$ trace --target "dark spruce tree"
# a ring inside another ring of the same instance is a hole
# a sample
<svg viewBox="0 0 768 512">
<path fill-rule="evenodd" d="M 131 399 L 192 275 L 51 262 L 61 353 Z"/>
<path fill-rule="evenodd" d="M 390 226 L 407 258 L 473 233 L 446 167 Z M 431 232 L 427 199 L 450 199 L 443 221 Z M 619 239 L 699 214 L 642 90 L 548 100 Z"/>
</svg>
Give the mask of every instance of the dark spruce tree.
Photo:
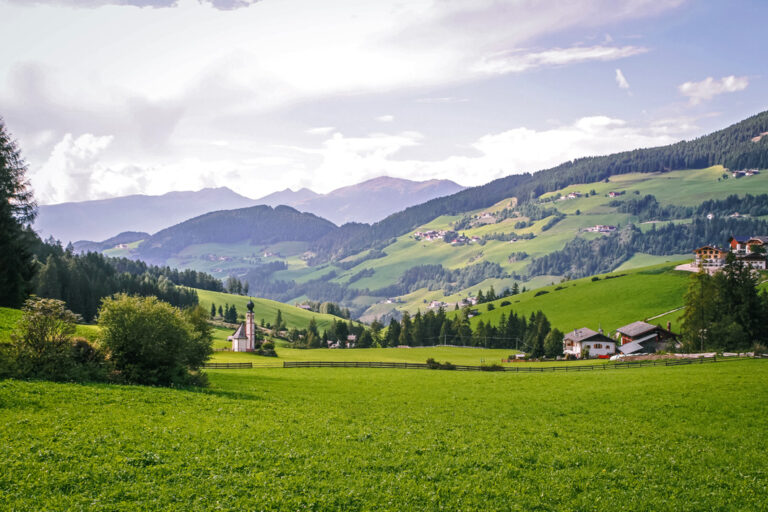
<svg viewBox="0 0 768 512">
<path fill-rule="evenodd" d="M 30 281 L 34 274 L 34 265 L 31 247 L 36 235 L 29 229 L 36 213 L 36 205 L 26 175 L 27 168 L 16 143 L 7 130 L 0 117 L 0 306 L 11 307 L 19 307 L 24 301 L 29 291 Z"/>
</svg>

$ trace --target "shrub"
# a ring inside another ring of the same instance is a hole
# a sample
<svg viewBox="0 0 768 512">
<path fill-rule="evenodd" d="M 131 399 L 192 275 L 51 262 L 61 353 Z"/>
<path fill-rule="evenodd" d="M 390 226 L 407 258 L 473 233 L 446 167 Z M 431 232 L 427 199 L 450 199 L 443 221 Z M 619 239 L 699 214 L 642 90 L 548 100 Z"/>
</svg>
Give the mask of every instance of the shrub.
<svg viewBox="0 0 768 512">
<path fill-rule="evenodd" d="M 546 294 L 550 292 L 546 290 L 538 290 L 534 295 L 534 297 L 540 296 Z"/>
<path fill-rule="evenodd" d="M 205 377 L 198 371 L 213 351 L 210 331 L 201 331 L 194 312 L 184 314 L 178 309 L 153 297 L 135 297 L 121 294 L 103 300 L 99 315 L 99 324 L 102 328 L 103 343 L 110 352 L 112 360 L 121 379 L 130 383 L 170 386 L 179 385 L 205 385 Z"/>
<path fill-rule="evenodd" d="M 0 363 L 0 373 L 21 378 L 36 378 L 59 381 L 81 381 L 102 380 L 106 379 L 107 371 L 103 353 L 89 344 L 87 340 L 81 338 L 73 340 L 72 336 L 75 331 L 75 323 L 79 317 L 67 309 L 64 301 L 34 297 L 27 300 L 22 310 L 23 314 L 11 336 L 11 344 L 5 351 L 4 362 Z"/>
<path fill-rule="evenodd" d="M 504 300 L 500 303 L 500 307 L 502 307 L 507 306 L 511 304 L 509 301 L 505 300 Z"/>
<path fill-rule="evenodd" d="M 503 371 L 504 369 L 502 365 L 498 363 L 491 363 L 489 364 L 484 364 L 480 366 L 480 370 L 483 371 Z"/>
<path fill-rule="evenodd" d="M 270 357 L 277 357 L 277 352 L 276 354 L 274 342 L 266 341 L 257 349 L 256 353 L 263 356 Z"/>
<path fill-rule="evenodd" d="M 598 276 L 593 276 L 591 279 L 592 282 L 599 281 L 600 279 L 600 277 Z"/>
<path fill-rule="evenodd" d="M 486 309 L 488 311 L 493 311 L 495 308 L 494 304 L 490 303 L 488 303 Z"/>
</svg>

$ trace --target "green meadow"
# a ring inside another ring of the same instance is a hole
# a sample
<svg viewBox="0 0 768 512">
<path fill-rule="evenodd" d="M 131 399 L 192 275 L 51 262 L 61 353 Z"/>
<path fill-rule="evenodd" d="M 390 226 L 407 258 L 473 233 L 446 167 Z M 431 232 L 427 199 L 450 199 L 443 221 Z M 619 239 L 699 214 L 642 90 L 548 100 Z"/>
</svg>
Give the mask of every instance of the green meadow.
<svg viewBox="0 0 768 512">
<path fill-rule="evenodd" d="M 765 510 L 768 458 L 764 445 L 765 419 L 768 414 L 768 361 L 751 360 L 679 367 L 656 367 L 604 372 L 523 374 L 373 369 L 270 369 L 210 372 L 211 388 L 206 390 L 10 381 L 0 384 L 0 489 L 0 508 L 7 510 L 521 510 L 740 510 Z"/>
<path fill-rule="evenodd" d="M 683 297 L 692 273 L 674 270 L 675 263 L 667 263 L 659 265 L 601 275 L 597 281 L 587 278 L 553 284 L 495 301 L 493 311 L 487 311 L 488 305 L 483 304 L 473 307 L 481 313 L 470 320 L 474 326 L 480 321 L 497 325 L 502 314 L 508 316 L 513 311 L 519 315 L 527 316 L 539 310 L 545 313 L 553 326 L 565 332 L 582 327 L 589 327 L 595 330 L 601 327 L 607 332 L 635 321 L 647 319 L 683 306 Z M 679 324 L 672 326 L 677 333 Z M 501 302 L 510 302 L 505 306 L 501 306 Z M 656 324 L 660 320 L 650 320 Z"/>
<path fill-rule="evenodd" d="M 247 303 L 252 299 L 254 303 L 254 316 L 256 323 L 260 323 L 261 319 L 270 324 L 275 322 L 278 310 L 280 310 L 283 318 L 288 328 L 295 327 L 301 329 L 307 328 L 313 317 L 321 331 L 329 328 L 333 320 L 343 320 L 331 315 L 312 312 L 290 305 L 267 299 L 259 298 L 250 299 L 250 297 L 197 289 L 200 306 L 209 311 L 212 303 L 222 307 L 226 304 L 235 305 L 239 315 L 244 316 L 247 311 Z"/>
</svg>

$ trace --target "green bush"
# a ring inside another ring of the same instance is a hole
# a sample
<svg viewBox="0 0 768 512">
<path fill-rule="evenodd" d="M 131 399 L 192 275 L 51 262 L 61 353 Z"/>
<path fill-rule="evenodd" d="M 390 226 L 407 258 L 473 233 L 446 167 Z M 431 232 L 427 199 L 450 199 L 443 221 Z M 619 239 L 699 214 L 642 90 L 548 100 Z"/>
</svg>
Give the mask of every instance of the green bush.
<svg viewBox="0 0 768 512">
<path fill-rule="evenodd" d="M 205 310 L 200 313 L 194 310 L 186 314 L 174 307 L 153 297 L 135 297 L 122 294 L 103 300 L 99 315 L 103 344 L 109 351 L 118 376 L 122 380 L 129 383 L 169 386 L 204 385 L 207 379 L 198 371 L 212 353 L 212 339 L 207 322 L 198 322 L 198 318 L 207 316 Z"/>
<path fill-rule="evenodd" d="M 61 300 L 32 297 L 26 301 L 22 311 L 22 316 L 11 335 L 11 344 L 5 348 L 0 356 L 0 376 L 7 376 L 19 378 L 34 378 L 58 381 L 92 381 L 107 380 L 109 368 L 102 351 L 93 346 L 84 338 L 72 338 L 78 316 L 66 309 L 65 303 Z"/>
</svg>

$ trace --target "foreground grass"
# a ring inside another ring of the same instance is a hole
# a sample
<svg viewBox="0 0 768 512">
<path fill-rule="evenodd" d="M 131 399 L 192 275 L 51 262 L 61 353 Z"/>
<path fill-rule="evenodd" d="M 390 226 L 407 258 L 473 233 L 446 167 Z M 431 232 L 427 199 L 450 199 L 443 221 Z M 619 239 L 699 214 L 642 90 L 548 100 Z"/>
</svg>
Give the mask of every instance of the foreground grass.
<svg viewBox="0 0 768 512">
<path fill-rule="evenodd" d="M 585 374 L 502 374 L 393 370 L 322 369 L 211 372 L 212 389 L 202 392 L 151 388 L 8 381 L 0 383 L 0 483 L 0 508 L 18 510 L 254 510 L 258 509 L 365 510 L 764 510 L 768 476 L 768 457 L 763 446 L 768 400 L 768 364 L 763 360 L 673 368 L 649 368 Z"/>
</svg>

